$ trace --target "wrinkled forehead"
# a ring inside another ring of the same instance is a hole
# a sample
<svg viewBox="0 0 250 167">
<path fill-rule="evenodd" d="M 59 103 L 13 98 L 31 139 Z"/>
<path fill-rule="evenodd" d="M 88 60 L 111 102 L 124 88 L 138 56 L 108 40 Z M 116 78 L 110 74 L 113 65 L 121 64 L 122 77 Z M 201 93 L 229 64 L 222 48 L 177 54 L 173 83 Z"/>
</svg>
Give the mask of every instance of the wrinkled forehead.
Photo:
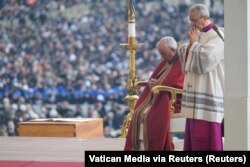
<svg viewBox="0 0 250 167">
<path fill-rule="evenodd" d="M 198 9 L 194 9 L 190 11 L 189 14 L 189 18 L 191 19 L 195 19 L 200 17 L 200 11 Z"/>
</svg>

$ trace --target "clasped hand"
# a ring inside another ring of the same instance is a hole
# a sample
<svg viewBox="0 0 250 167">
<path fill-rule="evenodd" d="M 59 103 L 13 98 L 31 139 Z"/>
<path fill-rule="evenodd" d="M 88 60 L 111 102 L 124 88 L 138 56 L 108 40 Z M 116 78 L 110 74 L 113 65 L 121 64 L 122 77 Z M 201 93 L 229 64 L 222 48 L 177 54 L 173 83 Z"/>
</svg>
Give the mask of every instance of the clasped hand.
<svg viewBox="0 0 250 167">
<path fill-rule="evenodd" d="M 189 42 L 191 46 L 194 42 L 198 42 L 200 37 L 200 33 L 201 33 L 199 29 L 193 26 L 192 26 L 189 31 L 188 34 Z"/>
<path fill-rule="evenodd" d="M 148 82 L 148 86 L 151 88 L 157 85 L 157 79 L 153 78 L 151 78 Z"/>
</svg>

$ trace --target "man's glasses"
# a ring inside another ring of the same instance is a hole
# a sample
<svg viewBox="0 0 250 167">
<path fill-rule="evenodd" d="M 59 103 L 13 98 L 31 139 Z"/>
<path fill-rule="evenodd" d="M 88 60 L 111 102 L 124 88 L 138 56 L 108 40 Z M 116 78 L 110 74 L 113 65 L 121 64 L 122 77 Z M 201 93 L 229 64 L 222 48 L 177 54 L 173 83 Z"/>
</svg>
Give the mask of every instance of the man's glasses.
<svg viewBox="0 0 250 167">
<path fill-rule="evenodd" d="M 194 19 L 189 19 L 189 23 L 191 24 L 195 24 L 201 19 L 203 18 L 201 16 L 200 18 Z"/>
</svg>

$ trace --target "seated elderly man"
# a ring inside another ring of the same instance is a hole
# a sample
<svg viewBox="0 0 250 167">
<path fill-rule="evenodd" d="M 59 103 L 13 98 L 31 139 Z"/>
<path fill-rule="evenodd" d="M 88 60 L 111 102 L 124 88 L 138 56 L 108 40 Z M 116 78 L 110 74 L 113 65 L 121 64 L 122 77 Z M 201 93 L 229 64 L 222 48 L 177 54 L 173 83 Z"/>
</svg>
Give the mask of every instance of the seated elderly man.
<svg viewBox="0 0 250 167">
<path fill-rule="evenodd" d="M 157 44 L 157 48 L 162 57 L 162 60 L 156 68 L 150 77 L 148 82 L 136 104 L 133 116 L 129 128 L 125 146 L 124 150 L 173 150 L 172 140 L 170 132 L 170 100 L 169 93 L 165 92 L 161 92 L 158 94 L 154 94 L 150 91 L 153 86 L 160 85 L 167 86 L 177 88 L 182 88 L 183 85 L 184 75 L 182 71 L 180 62 L 176 51 L 178 46 L 175 40 L 171 37 L 163 37 Z"/>
</svg>

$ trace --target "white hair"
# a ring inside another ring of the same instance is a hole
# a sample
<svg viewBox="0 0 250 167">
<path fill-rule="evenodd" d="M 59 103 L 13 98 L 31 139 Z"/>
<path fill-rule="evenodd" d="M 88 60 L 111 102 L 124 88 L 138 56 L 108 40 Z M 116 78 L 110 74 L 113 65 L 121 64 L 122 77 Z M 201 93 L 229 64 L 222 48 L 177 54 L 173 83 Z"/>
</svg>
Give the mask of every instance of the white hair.
<svg viewBox="0 0 250 167">
<path fill-rule="evenodd" d="M 176 49 L 177 49 L 178 45 L 174 38 L 169 36 L 164 36 L 166 37 L 161 38 L 159 42 L 158 42 L 156 46 L 158 47 L 158 45 L 159 45 L 161 41 L 165 41 L 163 42 L 171 48 Z"/>
<path fill-rule="evenodd" d="M 201 18 L 202 17 L 208 17 L 209 19 L 210 13 L 209 15 L 209 11 L 207 7 L 208 6 L 206 6 L 202 4 L 194 4 L 194 5 L 190 7 L 189 12 L 189 13 L 195 10 L 197 10 L 199 13 Z"/>
</svg>

